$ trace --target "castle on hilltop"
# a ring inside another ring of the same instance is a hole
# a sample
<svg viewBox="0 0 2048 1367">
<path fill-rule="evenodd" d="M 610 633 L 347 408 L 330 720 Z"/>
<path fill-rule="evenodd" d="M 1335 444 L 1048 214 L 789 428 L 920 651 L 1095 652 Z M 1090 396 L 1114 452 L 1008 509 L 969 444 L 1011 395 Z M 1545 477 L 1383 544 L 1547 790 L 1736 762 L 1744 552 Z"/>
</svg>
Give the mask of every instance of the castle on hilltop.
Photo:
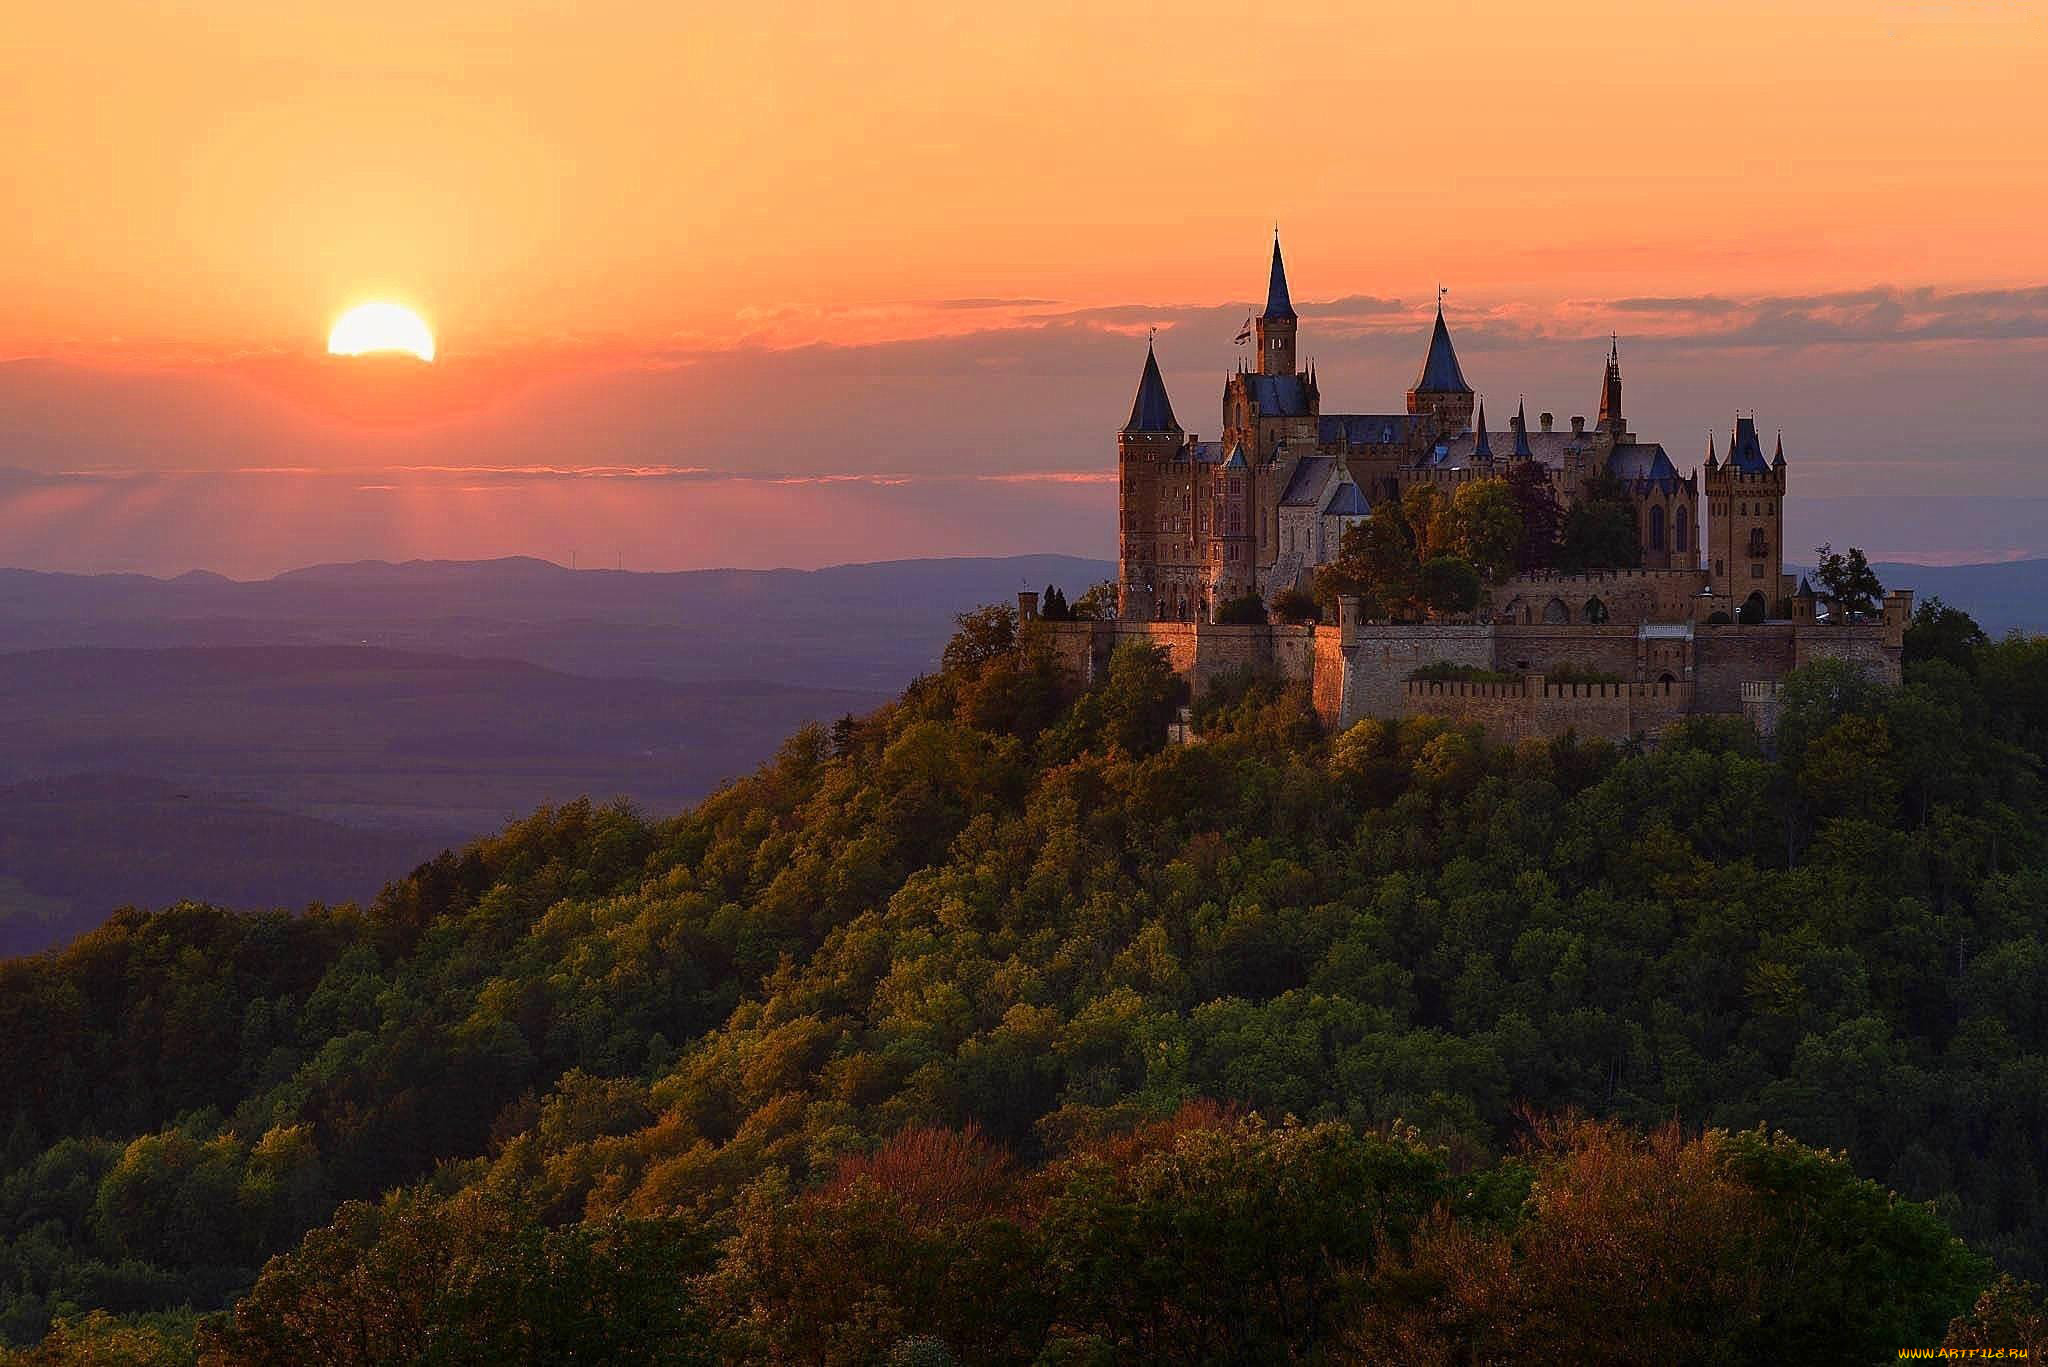
<svg viewBox="0 0 2048 1367">
<path fill-rule="evenodd" d="M 1575 730 L 1618 737 L 1655 733 L 1689 714 L 1743 714 L 1770 726 L 1778 677 L 1813 658 L 1845 658 L 1895 682 L 1912 593 L 1894 590 L 1868 619 L 1832 611 L 1782 565 L 1787 462 L 1781 437 L 1767 458 L 1753 416 L 1734 420 L 1723 456 L 1710 437 L 1704 466 L 1682 475 L 1661 443 L 1639 439 L 1626 418 L 1618 340 L 1608 346 L 1595 417 L 1572 416 L 1564 429 L 1545 411 L 1533 431 L 1521 404 L 1505 430 L 1494 430 L 1463 371 L 1440 302 L 1421 365 L 1400 413 L 1324 413 L 1315 367 L 1300 365 L 1299 325 L 1276 235 L 1264 308 L 1249 328 L 1258 358 L 1225 377 L 1220 439 L 1207 442 L 1180 426 L 1150 342 L 1129 417 L 1117 434 L 1118 502 L 1117 619 L 1051 624 L 1055 646 L 1074 673 L 1092 678 L 1121 639 L 1158 644 L 1197 686 L 1220 670 L 1250 666 L 1305 680 L 1327 722 L 1426 712 L 1482 722 L 1507 737 Z M 1639 567 L 1573 573 L 1524 570 L 1491 587 L 1472 612 L 1415 621 L 1368 622 L 1358 598 L 1339 598 L 1333 624 L 1222 625 L 1224 606 L 1313 585 L 1317 569 L 1338 559 L 1344 532 L 1420 483 L 1444 489 L 1493 478 L 1543 481 L 1561 511 L 1592 495 L 1625 500 L 1633 512 Z M 1034 615 L 1035 595 L 1025 595 L 1019 610 Z"/>
<path fill-rule="evenodd" d="M 1766 459 L 1753 417 L 1734 420 L 1724 462 L 1709 439 L 1702 504 L 1700 470 L 1681 475 L 1662 444 L 1639 440 L 1625 417 L 1618 343 L 1609 347 L 1594 421 L 1575 415 L 1563 431 L 1546 411 L 1533 431 L 1521 405 L 1505 430 L 1493 431 L 1463 372 L 1440 303 L 1421 366 L 1400 413 L 1324 413 L 1314 367 L 1300 367 L 1297 316 L 1276 236 L 1264 310 L 1252 323 L 1257 368 L 1243 364 L 1224 381 L 1221 440 L 1202 441 L 1179 424 L 1150 344 L 1129 419 L 1117 435 L 1119 488 L 1118 615 L 1133 621 L 1212 621 L 1227 601 L 1305 584 L 1316 567 L 1336 559 L 1342 532 L 1417 482 L 1447 486 L 1507 475 L 1520 463 L 1537 462 L 1562 509 L 1578 501 L 1596 476 L 1610 476 L 1634 504 L 1643 569 L 1701 572 L 1702 620 L 1718 612 L 1759 620 L 1790 615 L 1795 589 L 1783 572 L 1782 512 L 1787 466 L 1781 439 Z M 1556 605 L 1503 599 L 1491 614 L 1529 617 Z"/>
</svg>

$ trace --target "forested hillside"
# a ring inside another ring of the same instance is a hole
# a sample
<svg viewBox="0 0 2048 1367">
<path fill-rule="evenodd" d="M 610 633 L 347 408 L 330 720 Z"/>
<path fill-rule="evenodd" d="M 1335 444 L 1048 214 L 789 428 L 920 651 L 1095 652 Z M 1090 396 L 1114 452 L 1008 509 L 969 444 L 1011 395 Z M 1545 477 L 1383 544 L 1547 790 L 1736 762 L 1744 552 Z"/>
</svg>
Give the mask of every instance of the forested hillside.
<svg viewBox="0 0 2048 1367">
<path fill-rule="evenodd" d="M 542 813 L 395 882 L 369 907 L 245 917 L 194 905 L 117 917 L 60 953 L 0 964 L 0 1330 L 28 1362 L 348 1362 L 1889 1361 L 1900 1346 L 2039 1343 L 2048 1241 L 2048 837 L 2040 770 L 2048 745 L 2048 641 L 1985 642 L 1936 603 L 1916 619 L 1906 687 L 1887 691 L 1830 666 L 1795 673 L 1772 751 L 1734 724 L 1698 724 L 1650 751 L 1570 740 L 1505 748 L 1428 719 L 1321 734 L 1303 698 L 1247 678 L 1195 700 L 1196 742 L 1165 743 L 1181 687 L 1157 656 L 1130 648 L 1079 698 L 1000 608 L 969 616 L 938 672 L 874 715 L 797 733 L 771 764 L 670 821 L 582 803 Z"/>
</svg>

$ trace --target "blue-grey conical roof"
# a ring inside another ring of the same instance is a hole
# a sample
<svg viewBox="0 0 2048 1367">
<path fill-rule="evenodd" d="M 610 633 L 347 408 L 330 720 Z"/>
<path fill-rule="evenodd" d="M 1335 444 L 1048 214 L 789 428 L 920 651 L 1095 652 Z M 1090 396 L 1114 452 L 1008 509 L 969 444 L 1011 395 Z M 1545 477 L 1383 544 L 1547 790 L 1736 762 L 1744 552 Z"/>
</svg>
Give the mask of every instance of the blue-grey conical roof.
<svg viewBox="0 0 2048 1367">
<path fill-rule="evenodd" d="M 1293 319 L 1297 317 L 1290 298 L 1279 241 L 1276 235 L 1273 247 L 1270 272 L 1268 298 L 1263 316 L 1267 319 Z"/>
<path fill-rule="evenodd" d="M 1479 408 L 1475 443 L 1473 454 L 1475 458 L 1491 458 L 1493 454 L 1487 429 L 1483 400 Z"/>
<path fill-rule="evenodd" d="M 1439 305 L 1427 354 L 1419 377 L 1414 387 L 1419 392 L 1472 393 L 1461 372 L 1442 312 Z"/>
<path fill-rule="evenodd" d="M 1173 432 L 1181 430 L 1175 418 L 1153 349 L 1148 342 L 1147 358 L 1130 415 L 1123 432 Z"/>
<path fill-rule="evenodd" d="M 1533 459 L 1533 454 L 1528 439 L 1525 409 L 1525 404 L 1518 402 L 1518 409 L 1513 424 L 1515 441 L 1513 455 L 1519 459 Z"/>
</svg>

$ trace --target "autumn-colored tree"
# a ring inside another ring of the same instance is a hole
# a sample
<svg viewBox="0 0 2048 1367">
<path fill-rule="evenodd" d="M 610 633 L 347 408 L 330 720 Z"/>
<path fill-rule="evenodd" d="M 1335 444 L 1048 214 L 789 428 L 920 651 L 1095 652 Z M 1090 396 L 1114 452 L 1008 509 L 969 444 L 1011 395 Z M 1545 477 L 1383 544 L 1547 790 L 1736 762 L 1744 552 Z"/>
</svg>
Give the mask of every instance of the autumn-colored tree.
<svg viewBox="0 0 2048 1367">
<path fill-rule="evenodd" d="M 1466 483 L 1458 488 L 1448 514 L 1451 549 L 1474 567 L 1488 583 L 1503 583 L 1517 568 L 1524 541 L 1522 513 L 1512 487 L 1505 479 L 1493 478 Z"/>
</svg>

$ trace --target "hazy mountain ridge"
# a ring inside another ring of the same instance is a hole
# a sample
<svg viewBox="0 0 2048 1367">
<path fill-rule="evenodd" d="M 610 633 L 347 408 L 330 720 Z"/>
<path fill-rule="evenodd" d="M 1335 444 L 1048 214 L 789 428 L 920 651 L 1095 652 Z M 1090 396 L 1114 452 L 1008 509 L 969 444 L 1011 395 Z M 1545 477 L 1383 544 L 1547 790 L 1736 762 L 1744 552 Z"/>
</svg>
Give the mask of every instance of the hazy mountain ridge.
<svg viewBox="0 0 2048 1367">
<path fill-rule="evenodd" d="M 875 707 L 881 693 L 750 680 L 680 681 L 578 677 L 527 663 L 332 644 L 157 648 L 87 647 L 0 653 L 0 876 L 17 890 L 0 894 L 0 953 L 34 951 L 94 924 L 120 904 L 160 905 L 190 897 L 241 908 L 367 898 L 397 865 L 410 865 L 536 807 L 584 796 L 629 798 L 650 812 L 675 811 L 760 762 L 798 725 Z"/>
<path fill-rule="evenodd" d="M 991 559 L 880 562 L 815 570 L 711 570 L 662 573 L 567 568 L 540 560 L 364 562 L 315 566 L 256 581 L 0 571 L 0 650 L 102 645 L 147 646 L 286 644 L 365 644 L 449 654 L 520 659 L 580 675 L 688 680 L 750 678 L 892 690 L 933 665 L 959 611 L 1055 581 L 1074 593 L 1114 573 L 1108 562 L 1049 555 Z"/>
</svg>

